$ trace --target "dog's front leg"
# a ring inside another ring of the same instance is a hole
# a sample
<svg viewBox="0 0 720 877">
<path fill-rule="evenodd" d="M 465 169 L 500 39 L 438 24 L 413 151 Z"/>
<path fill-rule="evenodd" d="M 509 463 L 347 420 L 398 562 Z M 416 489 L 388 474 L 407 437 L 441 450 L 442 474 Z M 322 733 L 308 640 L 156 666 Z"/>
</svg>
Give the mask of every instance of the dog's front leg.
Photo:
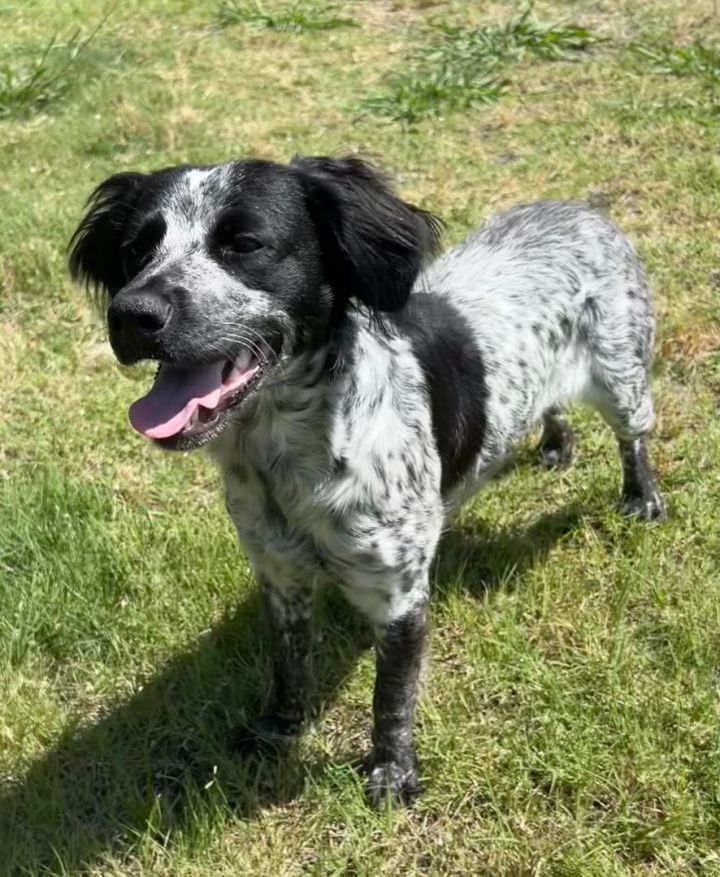
<svg viewBox="0 0 720 877">
<path fill-rule="evenodd" d="M 290 742 L 299 735 L 307 716 L 309 700 L 312 629 L 312 607 L 313 587 L 305 582 L 277 585 L 265 574 L 258 570 L 257 574 L 270 627 L 272 643 L 273 669 L 271 694 L 266 712 L 239 731 L 236 737 L 238 748 L 245 753 L 271 750 L 286 742 Z"/>
<path fill-rule="evenodd" d="M 373 702 L 373 750 L 367 763 L 370 798 L 377 804 L 387 797 L 410 804 L 420 792 L 417 763 L 413 739 L 413 724 L 426 636 L 427 601 L 423 600 L 404 614 L 376 628 L 376 677 Z"/>
</svg>

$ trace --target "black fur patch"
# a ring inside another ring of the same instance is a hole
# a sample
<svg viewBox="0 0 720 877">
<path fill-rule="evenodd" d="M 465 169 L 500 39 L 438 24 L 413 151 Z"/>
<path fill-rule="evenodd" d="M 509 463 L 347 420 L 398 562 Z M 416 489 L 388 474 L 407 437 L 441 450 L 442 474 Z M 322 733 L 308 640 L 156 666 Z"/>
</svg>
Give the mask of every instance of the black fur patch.
<svg viewBox="0 0 720 877">
<path fill-rule="evenodd" d="M 126 240 L 126 230 L 141 195 L 146 177 L 142 174 L 129 172 L 116 174 L 103 182 L 93 191 L 87 202 L 88 212 L 74 233 L 70 243 L 70 270 L 74 279 L 84 281 L 97 288 L 103 287 L 112 295 L 126 283 L 126 278 L 122 247 Z"/>
<path fill-rule="evenodd" d="M 410 297 L 408 304 L 403 310 L 389 315 L 388 322 L 400 333 L 408 337 L 425 374 L 430 399 L 434 434 L 442 463 L 441 491 L 445 492 L 455 486 L 467 471 L 480 450 L 484 439 L 486 418 L 485 404 L 487 394 L 483 360 L 467 321 L 447 298 L 430 293 L 416 293 Z"/>
<path fill-rule="evenodd" d="M 405 304 L 424 261 L 438 250 L 441 223 L 435 216 L 396 197 L 390 189 L 387 178 L 376 168 L 357 158 L 296 157 L 291 166 L 297 171 L 306 193 L 307 205 L 318 231 L 327 281 L 339 296 L 353 297 L 363 302 L 373 311 L 394 311 Z"/>
</svg>

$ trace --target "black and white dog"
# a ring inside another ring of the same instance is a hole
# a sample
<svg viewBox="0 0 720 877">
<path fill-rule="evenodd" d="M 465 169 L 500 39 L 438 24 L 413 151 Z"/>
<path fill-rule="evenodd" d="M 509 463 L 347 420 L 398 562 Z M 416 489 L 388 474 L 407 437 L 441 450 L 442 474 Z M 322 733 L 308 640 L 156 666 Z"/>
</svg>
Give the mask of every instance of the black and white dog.
<svg viewBox="0 0 720 877">
<path fill-rule="evenodd" d="M 377 647 L 373 743 L 368 769 L 371 796 L 411 800 L 419 789 L 412 719 L 425 639 L 430 568 L 444 521 L 450 511 L 491 476 L 535 422 L 545 423 L 539 451 L 550 466 L 569 462 L 573 438 L 560 406 L 580 398 L 598 408 L 617 436 L 623 468 L 622 508 L 646 520 L 665 514 L 647 460 L 645 440 L 654 418 L 648 384 L 654 327 L 649 291 L 635 252 L 617 227 L 577 203 L 543 202 L 518 207 L 492 220 L 422 271 L 423 261 L 436 249 L 439 225 L 431 215 L 395 197 L 377 170 L 357 159 L 298 158 L 288 166 L 257 160 L 114 175 L 96 189 L 70 247 L 72 275 L 107 291 L 110 341 L 120 362 L 159 361 L 153 389 L 129 409 L 133 428 L 168 450 L 208 447 L 224 478 L 227 506 L 264 593 L 274 638 L 274 684 L 269 710 L 241 736 L 246 743 L 292 738 L 306 719 L 313 590 L 323 579 L 338 585 L 375 628 Z"/>
</svg>

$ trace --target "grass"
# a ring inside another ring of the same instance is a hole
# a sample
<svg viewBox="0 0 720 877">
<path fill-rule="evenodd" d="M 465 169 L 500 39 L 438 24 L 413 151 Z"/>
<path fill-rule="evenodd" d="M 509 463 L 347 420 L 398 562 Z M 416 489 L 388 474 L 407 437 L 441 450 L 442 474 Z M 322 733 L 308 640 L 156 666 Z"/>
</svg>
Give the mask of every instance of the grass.
<svg viewBox="0 0 720 877">
<path fill-rule="evenodd" d="M 362 100 L 360 104 L 361 109 L 382 118 L 404 123 L 412 124 L 425 117 L 438 115 L 444 112 L 466 109 L 498 101 L 506 85 L 505 81 L 494 75 L 490 70 L 478 69 L 473 66 L 458 68 L 443 65 L 390 77 L 387 88 Z"/>
<path fill-rule="evenodd" d="M 720 48 L 707 45 L 697 40 L 688 46 L 680 46 L 664 45 L 660 46 L 635 44 L 630 47 L 641 63 L 648 64 L 653 71 L 675 77 L 694 77 L 705 86 L 706 99 L 702 102 L 710 105 L 715 113 L 720 112 Z"/>
<path fill-rule="evenodd" d="M 223 0 L 218 6 L 218 20 L 221 25 L 247 24 L 259 28 L 280 31 L 324 31 L 353 25 L 353 19 L 335 14 L 337 7 L 332 4 L 322 4 L 306 2 L 300 0 L 277 9 L 270 9 L 258 2 L 243 2 L 243 0 Z"/>
<path fill-rule="evenodd" d="M 670 877 L 720 874 L 720 724 L 718 719 L 720 399 L 717 217 L 719 123 L 704 74 L 681 75 L 624 49 L 630 44 L 675 49 L 713 46 L 706 0 L 655 0 L 642 4 L 549 1 L 536 9 L 537 21 L 574 21 L 607 43 L 554 60 L 524 52 L 501 62 L 502 99 L 419 116 L 414 125 L 380 124 L 370 112 L 357 119 L 357 104 L 409 57 L 428 57 L 458 33 L 500 32 L 521 15 L 515 4 L 466 2 L 339 3 L 333 13 L 357 24 L 324 32 L 213 26 L 213 9 L 197 0 L 130 0 L 99 31 L 60 97 L 0 119 L 0 364 L 0 876 L 223 877 L 233 875 L 487 875 L 491 877 Z M 427 790 L 412 812 L 376 813 L 367 808 L 354 763 L 368 740 L 373 664 L 366 628 L 331 591 L 317 607 L 318 721 L 296 750 L 272 765 L 238 761 L 228 746 L 231 729 L 259 707 L 267 691 L 267 640 L 252 578 L 226 518 L 214 473 L 203 456 L 162 456 L 129 433 L 126 406 L 146 388 L 147 374 L 116 369 L 92 306 L 67 279 L 64 248 L 92 185 L 115 171 L 256 154 L 275 159 L 352 150 L 379 155 L 407 197 L 442 214 L 453 242 L 497 209 L 540 197 L 589 198 L 626 229 L 640 251 L 655 291 L 659 325 L 654 389 L 659 419 L 651 451 L 671 513 L 668 523 L 648 528 L 622 520 L 613 509 L 620 474 L 611 437 L 594 415 L 573 413 L 580 440 L 575 466 L 557 474 L 538 470 L 526 442 L 506 472 L 469 503 L 445 537 L 435 569 L 430 668 L 419 717 L 418 746 Z M 97 3 L 30 0 L 0 9 L 4 59 L 39 58 L 54 34 L 90 33 L 98 21 Z M 264 8 L 279 16 L 287 6 L 267 1 Z"/>
<path fill-rule="evenodd" d="M 542 25 L 533 16 L 533 4 L 527 4 L 518 15 L 503 23 L 471 28 L 438 22 L 432 29 L 441 35 L 439 39 L 412 52 L 402 66 L 408 69 L 391 75 L 385 88 L 361 101 L 363 109 L 395 121 L 414 123 L 423 117 L 494 102 L 500 98 L 507 85 L 505 71 L 512 64 L 527 58 L 534 58 L 546 61 L 564 59 L 600 42 L 600 37 L 584 27 L 576 25 Z"/>
<path fill-rule="evenodd" d="M 658 48 L 653 48 L 641 45 L 636 45 L 632 48 L 638 56 L 648 61 L 655 70 L 675 76 L 697 76 L 713 84 L 720 82 L 720 50 L 697 42 L 687 47 L 665 46 Z"/>
<path fill-rule="evenodd" d="M 437 45 L 419 50 L 418 55 L 430 61 L 459 65 L 478 63 L 499 63 L 531 57 L 547 60 L 559 60 L 587 49 L 603 40 L 588 28 L 573 24 L 545 25 L 534 19 L 532 4 L 528 4 L 520 13 L 506 22 L 474 28 L 441 24 L 436 25 L 442 36 L 442 41 Z"/>
<path fill-rule="evenodd" d="M 55 34 L 38 49 L 15 58 L 13 62 L 7 60 L 0 64 L 0 119 L 11 117 L 25 116 L 41 110 L 62 97 L 71 86 L 73 78 L 78 76 L 88 48 L 103 25 L 104 20 L 86 37 L 82 37 L 80 29 L 76 29 L 64 40 Z"/>
</svg>

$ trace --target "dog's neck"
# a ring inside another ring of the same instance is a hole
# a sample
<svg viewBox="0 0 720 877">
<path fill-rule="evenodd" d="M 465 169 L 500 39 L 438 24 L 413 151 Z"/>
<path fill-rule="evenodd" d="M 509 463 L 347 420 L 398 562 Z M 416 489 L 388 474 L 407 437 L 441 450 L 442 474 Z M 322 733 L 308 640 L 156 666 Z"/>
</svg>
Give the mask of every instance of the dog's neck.
<svg viewBox="0 0 720 877">
<path fill-rule="evenodd" d="M 229 461 L 241 458 L 262 466 L 264 456 L 268 460 L 281 449 L 289 456 L 306 454 L 312 444 L 314 457 L 330 446 L 331 402 L 352 355 L 352 335 L 344 329 L 334 329 L 321 340 L 299 345 L 294 353 L 278 363 L 272 376 L 243 407 L 235 419 L 208 449 L 222 467 Z"/>
</svg>

